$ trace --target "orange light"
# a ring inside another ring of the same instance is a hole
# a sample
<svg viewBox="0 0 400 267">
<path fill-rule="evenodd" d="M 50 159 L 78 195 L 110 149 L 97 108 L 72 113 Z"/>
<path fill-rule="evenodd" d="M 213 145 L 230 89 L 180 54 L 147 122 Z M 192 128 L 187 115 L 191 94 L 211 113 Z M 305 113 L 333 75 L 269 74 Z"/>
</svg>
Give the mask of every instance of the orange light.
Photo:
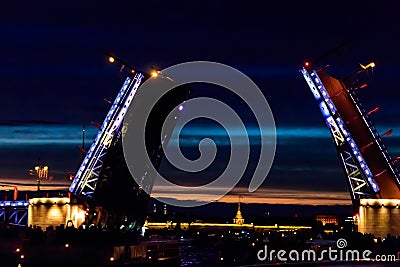
<svg viewBox="0 0 400 267">
<path fill-rule="evenodd" d="M 158 76 L 158 72 L 156 71 L 152 71 L 151 75 L 154 79 L 155 78 Z"/>
<path fill-rule="evenodd" d="M 67 244 L 66 242 L 65 247 L 68 248 L 69 246 L 68 242 Z"/>
<path fill-rule="evenodd" d="M 371 68 L 374 68 L 376 66 L 374 62 L 371 62 L 370 64 Z"/>
<path fill-rule="evenodd" d="M 17 248 L 16 251 L 17 253 L 20 252 L 20 248 Z"/>
<path fill-rule="evenodd" d="M 111 63 L 115 62 L 115 58 L 111 56 L 108 58 L 108 59 L 110 63 Z"/>
<path fill-rule="evenodd" d="M 132 69 L 131 72 L 132 74 L 135 73 L 135 70 Z"/>
<path fill-rule="evenodd" d="M 114 257 L 110 257 L 110 260 L 111 262 L 115 260 Z"/>
<path fill-rule="evenodd" d="M 309 67 L 310 65 L 310 63 L 309 62 L 305 62 L 304 65 L 305 67 Z"/>
</svg>

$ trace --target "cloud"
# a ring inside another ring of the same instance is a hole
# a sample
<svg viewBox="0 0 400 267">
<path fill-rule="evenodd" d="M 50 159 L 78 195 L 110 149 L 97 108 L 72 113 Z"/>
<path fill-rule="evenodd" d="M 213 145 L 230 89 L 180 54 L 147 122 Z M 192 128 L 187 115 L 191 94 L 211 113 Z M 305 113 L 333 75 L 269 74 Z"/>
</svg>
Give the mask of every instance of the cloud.
<svg viewBox="0 0 400 267">
<path fill-rule="evenodd" d="M 77 145 L 82 143 L 82 130 L 81 126 L 72 125 L 52 124 L 45 125 L 41 124 L 39 125 L 18 125 L 8 126 L 0 125 L 0 146 L 19 146 L 42 145 L 46 145 L 50 144 L 57 145 Z M 85 132 L 86 136 L 86 142 L 87 144 L 91 143 L 98 130 L 94 128 L 87 128 Z"/>
<path fill-rule="evenodd" d="M 349 193 L 345 191 L 321 191 L 302 189 L 278 188 L 262 188 L 252 193 L 248 192 L 247 188 L 237 187 L 228 194 L 217 200 L 217 202 L 232 203 L 237 203 L 239 194 L 243 197 L 242 202 L 247 203 L 287 204 L 314 205 L 351 205 L 351 201 Z M 207 204 L 220 193 L 223 189 L 219 188 L 201 189 L 195 187 L 191 190 L 183 191 L 170 186 L 159 185 L 155 185 L 152 192 L 151 196 L 161 200 L 165 198 L 174 199 L 176 203 L 196 203 L 203 202 L 203 204 Z"/>
<path fill-rule="evenodd" d="M 24 179 L 18 178 L 20 179 L 1 177 L 0 180 L 0 190 L 13 190 L 14 186 L 17 186 L 18 190 L 23 191 L 36 191 L 37 189 L 36 180 L 32 178 L 28 180 L 28 178 Z M 48 190 L 66 190 L 70 187 L 70 182 L 68 181 L 56 180 L 51 179 L 47 180 L 41 180 L 41 182 L 40 186 Z"/>
<path fill-rule="evenodd" d="M 278 128 L 278 148 L 275 162 L 272 169 L 263 186 L 253 194 L 242 192 L 248 202 L 259 203 L 278 203 L 295 204 L 318 203 L 331 205 L 343 203 L 348 204 L 349 199 L 345 179 L 334 149 L 328 129 L 324 126 L 318 127 L 292 127 L 287 126 Z M 0 126 L 0 147 L 5 148 L 0 156 L 3 166 L 1 175 L 7 177 L 27 177 L 28 169 L 35 165 L 39 156 L 50 166 L 55 179 L 52 185 L 65 189 L 69 186 L 69 181 L 65 181 L 66 175 L 64 170 L 75 172 L 81 158 L 79 152 L 73 147 L 81 144 L 81 126 L 75 125 L 51 124 L 53 125 L 28 125 Z M 205 173 L 190 174 L 178 171 L 164 164 L 160 167 L 163 174 L 185 184 L 197 185 L 202 184 L 222 172 L 225 166 L 226 139 L 226 131 L 219 127 L 209 128 L 194 125 L 184 129 L 181 136 L 188 151 L 193 148 L 197 149 L 198 141 L 204 135 L 208 135 L 217 140 L 217 145 L 224 145 L 221 156 L 225 159 L 220 160 Z M 155 196 L 172 198 L 182 201 L 208 201 L 221 191 L 220 187 L 205 191 L 192 190 L 185 192 L 173 191 L 172 188 L 159 187 L 155 185 L 153 193 Z M 252 154 L 254 161 L 250 161 L 248 170 L 238 185 L 245 186 L 250 179 L 257 157 Z M 96 133 L 97 129 L 88 127 L 86 142 L 91 143 Z M 385 139 L 390 150 L 392 144 L 397 152 L 397 135 Z M 236 190 L 219 200 L 225 202 L 235 201 Z M 260 132 L 255 127 L 249 127 L 250 140 Z M 26 180 L 26 185 L 21 186 L 35 190 L 34 180 Z M 14 161 L 12 157 L 21 157 L 21 161 Z M 20 178 L 16 179 L 9 179 L 9 181 L 20 182 Z M 233 129 L 233 134 L 241 134 Z M 176 141 L 171 143 L 172 146 L 176 145 Z M 31 146 L 27 152 L 27 146 Z M 320 148 L 326 146 L 325 150 Z M 332 191 L 327 192 L 326 188 Z"/>
</svg>

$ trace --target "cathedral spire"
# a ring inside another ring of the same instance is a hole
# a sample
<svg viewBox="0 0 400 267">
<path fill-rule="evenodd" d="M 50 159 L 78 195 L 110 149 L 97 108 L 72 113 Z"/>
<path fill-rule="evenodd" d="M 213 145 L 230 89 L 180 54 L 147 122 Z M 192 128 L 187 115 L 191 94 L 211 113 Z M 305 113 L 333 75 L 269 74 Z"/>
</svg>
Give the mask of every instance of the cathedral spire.
<svg viewBox="0 0 400 267">
<path fill-rule="evenodd" d="M 242 197 L 242 196 L 239 195 L 238 206 L 237 214 L 236 215 L 234 219 L 233 218 L 233 222 L 234 224 L 238 224 L 240 225 L 244 224 L 244 219 L 241 213 L 240 206 L 241 202 L 240 201 Z"/>
</svg>

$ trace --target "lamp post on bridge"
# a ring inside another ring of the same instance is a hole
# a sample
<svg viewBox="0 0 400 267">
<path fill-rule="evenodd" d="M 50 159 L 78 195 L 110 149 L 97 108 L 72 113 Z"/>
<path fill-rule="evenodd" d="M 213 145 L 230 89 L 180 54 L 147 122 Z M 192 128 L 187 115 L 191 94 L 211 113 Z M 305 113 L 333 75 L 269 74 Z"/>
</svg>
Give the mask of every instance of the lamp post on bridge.
<svg viewBox="0 0 400 267">
<path fill-rule="evenodd" d="M 40 189 L 40 181 L 43 179 L 48 179 L 48 170 L 49 170 L 48 166 L 46 166 L 36 165 L 34 168 L 35 173 L 33 173 L 33 170 L 30 170 L 30 174 L 36 176 L 37 186 L 37 190 L 39 193 Z"/>
</svg>

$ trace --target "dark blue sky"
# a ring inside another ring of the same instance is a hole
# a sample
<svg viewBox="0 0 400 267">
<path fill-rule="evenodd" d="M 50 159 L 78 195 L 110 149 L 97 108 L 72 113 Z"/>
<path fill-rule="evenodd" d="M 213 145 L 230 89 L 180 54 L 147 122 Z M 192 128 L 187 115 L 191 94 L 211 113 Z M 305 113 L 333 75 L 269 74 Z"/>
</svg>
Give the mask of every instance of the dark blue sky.
<svg viewBox="0 0 400 267">
<path fill-rule="evenodd" d="M 268 1 L 236 3 L 229 1 L 201 1 L 197 2 L 153 1 L 140 2 L 128 1 L 110 2 L 106 4 L 93 1 L 79 1 L 66 3 L 50 1 L 22 3 L 3 3 L 0 12 L 1 55 L 0 66 L 0 120 L 2 124 L 0 132 L 0 177 L 21 177 L 39 156 L 53 166 L 56 176 L 61 178 L 63 171 L 75 171 L 79 162 L 79 152 L 74 148 L 79 142 L 79 125 L 102 121 L 108 108 L 103 98 L 113 99 L 118 91 L 123 79 L 116 67 L 107 63 L 103 53 L 107 51 L 117 55 L 139 69 L 149 71 L 151 66 L 162 68 L 186 61 L 199 60 L 217 61 L 237 68 L 254 80 L 264 93 L 273 111 L 278 129 L 277 159 L 264 188 L 281 188 L 341 192 L 345 192 L 345 182 L 333 146 L 313 98 L 297 70 L 305 59 L 319 59 L 329 51 L 346 41 L 346 47 L 318 61 L 320 65 L 329 64 L 331 73 L 342 77 L 358 68 L 358 64 L 375 60 L 377 67 L 369 81 L 370 87 L 360 93 L 367 109 L 379 105 L 383 108 L 373 119 L 382 131 L 390 127 L 398 133 L 397 121 L 399 117 L 398 99 L 400 94 L 396 80 L 400 55 L 399 51 L 400 31 L 397 12 L 400 6 L 396 1 L 331 1 Z M 19 135 L 20 128 L 9 126 L 17 122 L 30 126 L 31 135 Z M 396 136 L 388 138 L 390 153 L 400 153 Z M 37 131 L 52 141 L 33 144 L 30 140 L 37 138 Z M 195 132 L 188 129 L 185 138 L 197 139 Z M 209 93 L 220 96 L 225 93 Z M 241 113 L 247 116 L 244 108 Z"/>
</svg>

